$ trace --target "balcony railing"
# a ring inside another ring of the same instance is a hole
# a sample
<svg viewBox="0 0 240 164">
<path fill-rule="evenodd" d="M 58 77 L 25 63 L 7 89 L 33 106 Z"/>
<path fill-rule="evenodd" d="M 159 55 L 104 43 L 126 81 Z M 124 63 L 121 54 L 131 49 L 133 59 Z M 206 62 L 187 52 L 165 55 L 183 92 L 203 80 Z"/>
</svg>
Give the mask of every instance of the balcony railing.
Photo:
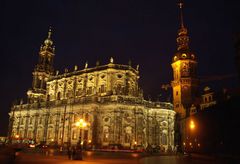
<svg viewBox="0 0 240 164">
<path fill-rule="evenodd" d="M 49 108 L 57 106 L 68 105 L 82 104 L 95 103 L 107 104 L 108 103 L 119 103 L 133 105 L 143 105 L 147 107 L 156 108 L 160 108 L 172 110 L 173 109 L 173 105 L 171 103 L 165 102 L 157 102 L 147 101 L 142 98 L 138 97 L 127 96 L 117 95 L 113 95 L 109 96 L 105 96 L 101 97 L 95 96 L 89 96 L 73 98 L 59 100 L 49 101 L 37 102 L 29 104 L 25 104 L 15 105 L 12 107 L 12 110 L 23 110 L 34 109 Z"/>
</svg>

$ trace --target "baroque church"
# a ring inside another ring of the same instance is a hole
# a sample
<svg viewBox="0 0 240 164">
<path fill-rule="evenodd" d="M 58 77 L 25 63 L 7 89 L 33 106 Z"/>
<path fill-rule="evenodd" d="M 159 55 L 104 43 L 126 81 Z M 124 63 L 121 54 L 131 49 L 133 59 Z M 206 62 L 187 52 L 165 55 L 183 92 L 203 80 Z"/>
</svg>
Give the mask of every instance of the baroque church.
<svg viewBox="0 0 240 164">
<path fill-rule="evenodd" d="M 176 40 L 177 44 L 177 49 L 173 56 L 171 65 L 173 70 L 173 79 L 171 83 L 173 98 L 173 104 L 166 102 L 155 102 L 144 99 L 143 92 L 138 85 L 139 75 L 139 65 L 134 69 L 131 65 L 117 64 L 112 57 L 106 65 L 100 65 L 98 61 L 95 67 L 89 68 L 87 62 L 82 70 L 75 66 L 71 72 L 67 69 L 61 74 L 53 69 L 53 63 L 55 55 L 55 49 L 52 37 L 52 32 L 50 28 L 48 35 L 40 49 L 39 54 L 39 60 L 32 74 L 33 76 L 32 87 L 27 93 L 28 101 L 13 105 L 9 114 L 9 131 L 8 136 L 11 141 L 25 142 L 32 140 L 38 143 L 42 143 L 58 145 L 62 146 L 67 145 L 75 145 L 79 143 L 97 148 L 108 148 L 113 145 L 117 145 L 127 149 L 134 149 L 137 147 L 146 148 L 150 145 L 157 146 L 166 150 L 173 149 L 176 144 L 181 147 L 181 144 L 187 140 L 186 127 L 187 119 L 198 110 L 195 108 L 194 103 L 198 96 L 199 80 L 197 76 L 197 58 L 190 48 L 188 32 L 183 22 L 183 3 L 179 3 L 180 13 L 180 26 Z M 202 97 L 204 101 L 200 106 L 201 110 L 209 106 L 216 104 L 212 98 L 212 93 L 206 87 L 206 94 Z M 82 127 L 77 126 L 78 121 L 83 119 L 86 126 Z"/>
<path fill-rule="evenodd" d="M 28 101 L 12 105 L 10 113 L 9 136 L 12 141 L 25 142 L 32 140 L 38 143 L 43 143 L 63 146 L 68 145 L 76 145 L 80 139 L 82 145 L 89 146 L 93 146 L 96 148 L 108 148 L 112 145 L 117 145 L 127 149 L 133 149 L 137 147 L 145 148 L 149 145 L 159 146 L 165 150 L 174 148 L 174 122 L 176 113 L 173 109 L 173 105 L 168 102 L 155 102 L 144 100 L 143 93 L 138 84 L 139 76 L 139 72 L 138 65 L 135 69 L 131 65 L 117 64 L 112 57 L 106 65 L 100 65 L 98 62 L 95 67 L 89 68 L 87 62 L 82 70 L 75 66 L 72 72 L 66 69 L 61 75 L 58 71 L 54 71 L 53 63 L 55 55 L 55 49 L 52 37 L 52 32 L 50 28 L 48 35 L 40 49 L 39 54 L 39 59 L 32 73 L 33 78 L 31 89 L 27 91 Z M 86 127 L 79 127 L 76 123 L 81 119 L 86 122 Z"/>
</svg>

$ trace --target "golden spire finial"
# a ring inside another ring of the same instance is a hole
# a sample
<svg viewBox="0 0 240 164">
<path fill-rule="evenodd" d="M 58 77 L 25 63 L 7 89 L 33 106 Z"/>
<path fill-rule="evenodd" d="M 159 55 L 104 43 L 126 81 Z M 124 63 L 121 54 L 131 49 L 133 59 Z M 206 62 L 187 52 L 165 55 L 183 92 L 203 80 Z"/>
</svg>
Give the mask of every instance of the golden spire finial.
<svg viewBox="0 0 240 164">
<path fill-rule="evenodd" d="M 48 33 L 48 39 L 52 38 L 51 37 L 52 31 L 52 27 L 50 25 Z"/>
<path fill-rule="evenodd" d="M 180 0 L 178 4 L 180 11 L 180 18 L 181 28 L 184 28 L 183 15 L 183 2 Z"/>
<path fill-rule="evenodd" d="M 51 38 L 52 32 L 52 27 L 50 26 L 48 31 L 48 35 L 47 40 L 46 38 L 44 42 L 45 46 L 49 47 L 53 45 L 53 42 Z"/>
<path fill-rule="evenodd" d="M 114 61 L 113 57 L 110 58 L 110 63 L 113 63 Z"/>
</svg>

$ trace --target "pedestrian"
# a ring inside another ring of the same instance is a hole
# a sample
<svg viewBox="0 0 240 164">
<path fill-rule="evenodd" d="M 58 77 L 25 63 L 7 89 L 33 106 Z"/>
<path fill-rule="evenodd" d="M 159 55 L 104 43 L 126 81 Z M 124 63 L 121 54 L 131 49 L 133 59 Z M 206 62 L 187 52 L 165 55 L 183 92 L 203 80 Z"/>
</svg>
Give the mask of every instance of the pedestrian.
<svg viewBox="0 0 240 164">
<path fill-rule="evenodd" d="M 72 158 L 72 150 L 70 146 L 69 146 L 67 150 L 68 158 L 70 161 Z"/>
</svg>

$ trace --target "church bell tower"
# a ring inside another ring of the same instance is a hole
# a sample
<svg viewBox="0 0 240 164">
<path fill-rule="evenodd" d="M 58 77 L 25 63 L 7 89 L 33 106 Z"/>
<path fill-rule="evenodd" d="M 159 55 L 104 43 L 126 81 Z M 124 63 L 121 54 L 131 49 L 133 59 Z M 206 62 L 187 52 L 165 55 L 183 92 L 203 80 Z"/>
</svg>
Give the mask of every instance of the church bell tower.
<svg viewBox="0 0 240 164">
<path fill-rule="evenodd" d="M 179 3 L 180 13 L 180 27 L 178 31 L 178 35 L 176 40 L 177 44 L 177 50 L 173 57 L 171 67 L 172 65 L 173 73 L 173 80 L 171 83 L 173 91 L 173 100 L 174 110 L 179 114 L 180 118 L 184 118 L 189 116 L 189 111 L 191 106 L 194 102 L 196 95 L 198 87 L 198 82 L 196 68 L 197 70 L 197 60 L 195 54 L 190 50 L 189 45 L 189 38 L 187 29 L 184 25 L 183 18 L 183 3 L 181 2 Z"/>
<path fill-rule="evenodd" d="M 52 76 L 54 71 L 53 66 L 53 59 L 55 55 L 55 47 L 54 47 L 52 39 L 51 40 L 52 30 L 50 26 L 48 33 L 48 37 L 45 40 L 43 44 L 44 45 L 41 45 L 39 53 L 39 59 L 37 65 L 36 65 L 32 74 L 33 75 L 32 88 L 27 92 L 29 103 L 32 103 L 42 101 L 45 99 L 46 89 L 46 83 L 50 76 Z"/>
</svg>

